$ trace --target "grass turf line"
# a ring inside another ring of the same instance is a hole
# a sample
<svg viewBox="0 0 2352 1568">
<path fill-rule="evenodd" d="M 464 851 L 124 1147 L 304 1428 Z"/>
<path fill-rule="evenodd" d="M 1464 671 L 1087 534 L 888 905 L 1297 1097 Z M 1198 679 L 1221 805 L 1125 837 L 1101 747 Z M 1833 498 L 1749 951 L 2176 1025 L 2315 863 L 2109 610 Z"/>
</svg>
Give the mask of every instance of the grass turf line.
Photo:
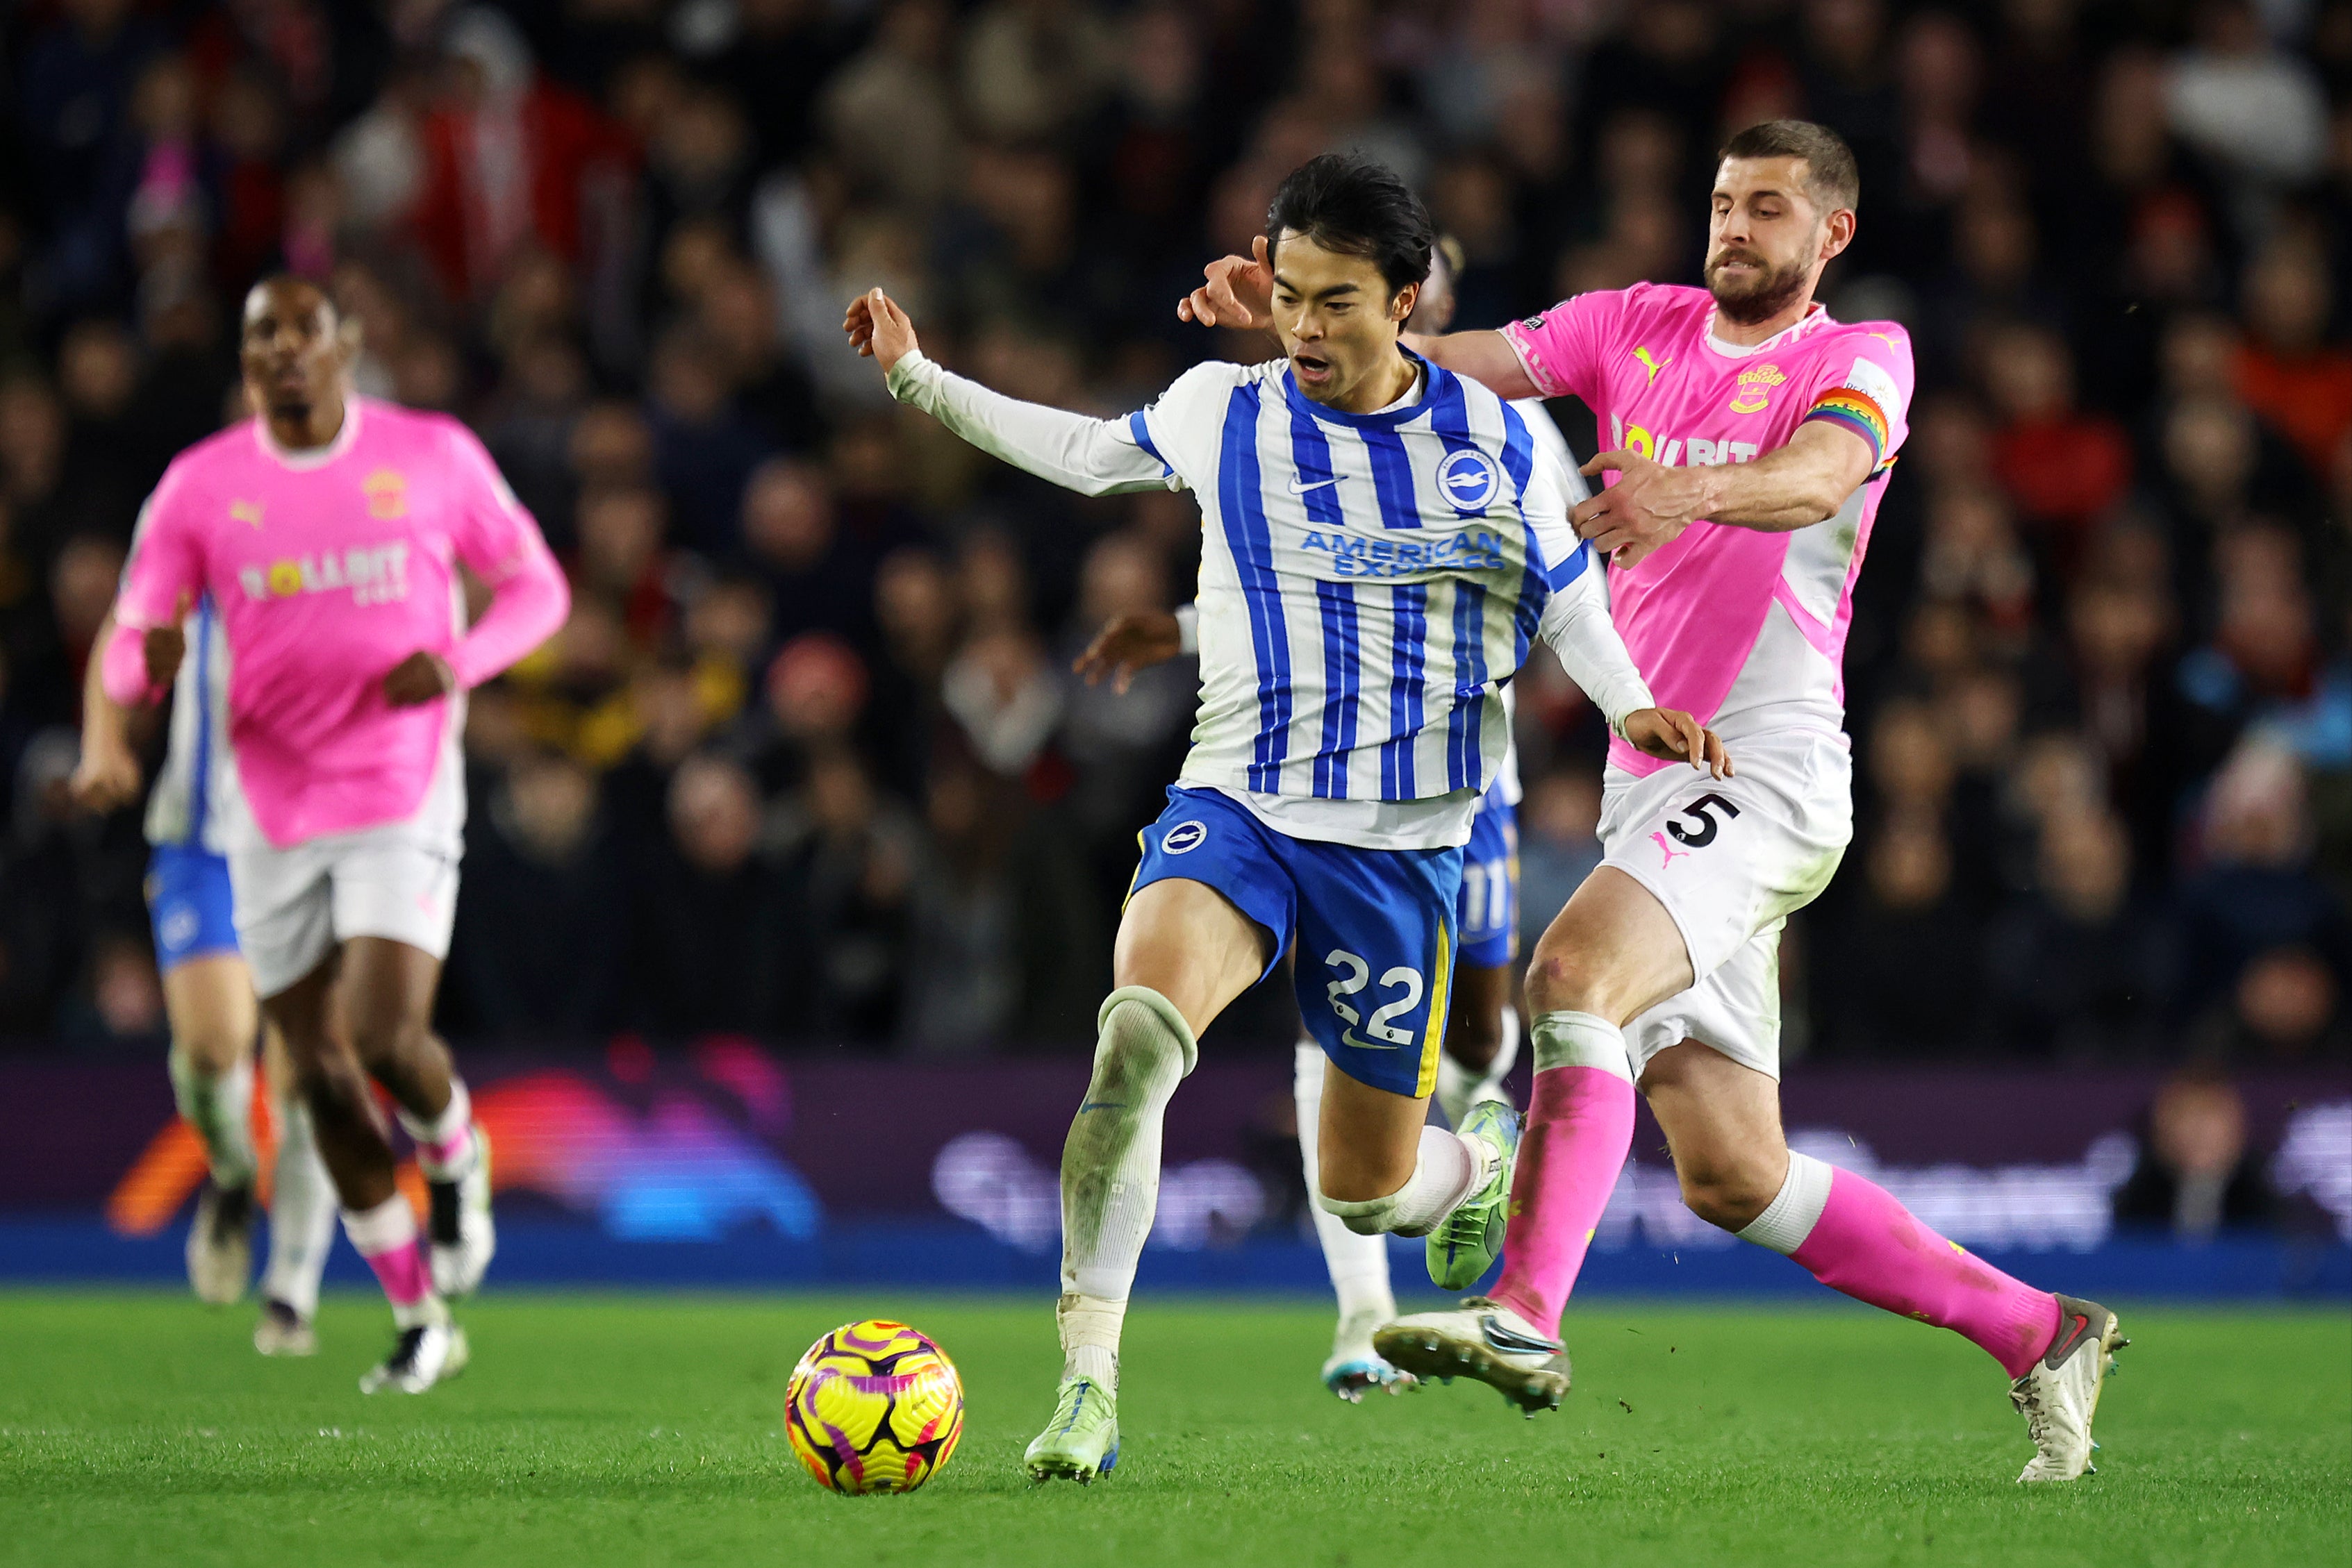
<svg viewBox="0 0 2352 1568">
<path fill-rule="evenodd" d="M 1127 1333 L 1121 1468 L 1095 1488 L 1031 1488 L 1016 1468 L 1021 1448 L 1049 1411 L 1056 1364 L 1049 1304 L 950 1299 L 500 1297 L 467 1309 L 477 1363 L 462 1380 L 424 1397 L 358 1396 L 355 1377 L 390 1340 L 380 1302 L 331 1298 L 316 1360 L 268 1363 L 248 1349 L 249 1318 L 162 1294 L 0 1292 L 0 1563 L 403 1564 L 672 1563 L 1160 1565 L 1470 1563 L 1747 1564 L 2263 1564 L 2345 1561 L 2352 1486 L 2352 1321 L 2341 1312 L 2122 1310 L 2134 1344 L 2101 1412 L 2102 1474 L 2068 1488 L 2024 1490 L 2012 1481 L 2029 1449 L 1997 1367 L 1958 1338 L 1862 1311 L 1665 1306 L 1572 1312 L 1577 1385 L 1562 1413 L 1526 1422 L 1472 1384 L 1344 1406 L 1315 1383 L 1330 1322 L 1319 1306 L 1243 1301 L 1139 1305 Z M 908 1498 L 837 1499 L 807 1481 L 781 1435 L 780 1395 L 797 1353 L 824 1329 L 862 1315 L 901 1315 L 936 1335 L 964 1372 L 971 1410 L 961 1450 L 927 1490 Z"/>
</svg>

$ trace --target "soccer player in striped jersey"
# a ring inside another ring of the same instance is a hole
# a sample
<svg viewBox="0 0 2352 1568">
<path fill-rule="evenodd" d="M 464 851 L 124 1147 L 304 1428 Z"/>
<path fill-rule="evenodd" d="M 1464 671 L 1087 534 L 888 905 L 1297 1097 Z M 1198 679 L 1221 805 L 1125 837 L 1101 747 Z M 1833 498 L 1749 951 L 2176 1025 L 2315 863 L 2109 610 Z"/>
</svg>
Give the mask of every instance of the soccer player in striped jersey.
<svg viewBox="0 0 2352 1568">
<path fill-rule="evenodd" d="M 1518 1055 L 1518 1016 L 1513 995 L 1517 944 L 1517 806 L 1520 798 L 1516 741 L 1507 738 L 1504 758 L 1472 821 L 1456 911 L 1459 937 L 1434 1096 L 1449 1124 L 1460 1129 L 1477 1103 L 1507 1098 L 1501 1085 Z M 1379 1354 L 1372 1335 L 1396 1315 L 1385 1238 L 1351 1231 L 1337 1216 L 1316 1205 L 1310 1212 L 1339 1305 L 1332 1348 L 1320 1371 L 1325 1387 L 1352 1404 L 1376 1387 L 1400 1393 L 1416 1381 Z M 1198 650 L 1197 606 L 1188 604 L 1172 612 L 1123 614 L 1104 626 L 1074 667 L 1091 683 L 1109 674 L 1122 692 L 1135 671 Z M 1325 1071 L 1323 1048 L 1308 1034 L 1296 1047 L 1294 1089 L 1303 1168 L 1310 1192 L 1317 1186 L 1317 1143 Z M 1425 335 L 1444 332 L 1452 319 L 1462 251 L 1450 237 L 1441 236 L 1407 330 Z M 1555 423 L 1537 398 L 1515 404 L 1536 445 L 1536 463 L 1549 470 L 1572 506 L 1591 492 Z M 1447 1288 L 1462 1289 L 1475 1280 L 1454 1273 L 1440 1234 L 1433 1233 L 1432 1270 Z M 1506 736 L 1512 726 L 1511 687 L 1504 687 Z"/>
<path fill-rule="evenodd" d="M 249 1122 L 258 1006 L 233 924 L 225 824 L 237 808 L 236 770 L 226 749 L 227 645 L 218 615 L 207 595 L 195 607 L 189 632 L 194 652 L 177 674 L 164 763 L 149 798 L 143 830 L 151 846 L 146 892 L 171 1036 L 169 1068 L 176 1105 L 205 1147 L 207 1171 L 184 1249 L 190 1283 L 199 1301 L 224 1306 L 242 1299 L 250 1282 L 257 1160 Z M 264 1355 L 312 1354 L 320 1281 L 332 1241 L 337 1203 L 305 1110 L 295 1094 L 282 1041 L 268 1031 L 268 1077 L 277 1143 L 269 1208 L 269 1252 L 254 1343 Z M 142 782 L 141 762 L 128 741 L 126 711 L 105 693 L 100 660 L 92 659 L 86 674 L 80 756 L 71 787 L 85 809 L 110 812 L 136 800 Z M 110 610 L 94 643 L 105 647 L 114 627 Z"/>
<path fill-rule="evenodd" d="M 1788 1256 L 1829 1287 L 1897 1314 L 1954 1330 L 2001 1364 L 2036 1449 L 2020 1481 L 2073 1480 L 2089 1469 L 2092 1421 L 2119 1333 L 2116 1314 L 2096 1303 L 2032 1287 L 1942 1239 L 1868 1178 L 1786 1148 L 1779 1112 L 1778 936 L 1787 918 L 1826 886 L 1852 834 L 1851 760 L 1843 727 L 1843 646 L 1873 522 L 1906 430 L 1914 374 L 1907 334 L 1895 322 L 1839 323 L 1814 298 L 1824 267 L 1853 236 L 1860 183 L 1852 151 L 1826 126 L 1780 120 L 1745 129 L 1724 147 L 1713 191 L 1704 288 L 1637 285 L 1584 294 L 1503 329 L 1414 340 L 1430 359 L 1507 397 L 1576 395 L 1615 446 L 1585 466 L 1618 478 L 1574 510 L 1580 535 L 1608 555 L 1614 619 L 1649 682 L 1719 727 L 1740 746 L 1740 780 L 1696 787 L 1626 747 L 1614 747 L 1601 830 L 1605 858 L 1539 940 L 1526 980 L 1537 1072 L 1508 1231 L 1509 1260 L 1494 1295 L 1383 1328 L 1375 1343 L 1411 1371 L 1479 1377 L 1529 1410 L 1557 1405 L 1570 1380 L 1559 1315 L 1629 1150 L 1636 1082 L 1668 1139 L 1686 1204 L 1708 1222 Z M 1182 313 L 1225 326 L 1255 325 L 1277 286 L 1258 259 L 1215 262 Z"/>
<path fill-rule="evenodd" d="M 1094 1074 L 1064 1151 L 1063 1377 L 1055 1416 L 1026 1455 L 1031 1475 L 1091 1480 L 1117 1459 L 1116 1355 L 1129 1291 L 1156 1201 L 1162 1111 L 1195 1059 L 1197 1033 L 1298 943 L 1301 1011 L 1334 1064 L 1322 1094 L 1317 1201 L 1357 1231 L 1426 1235 L 1443 1227 L 1465 1260 L 1498 1239 L 1517 1122 L 1507 1105 L 1483 1104 L 1458 1133 L 1426 1125 L 1452 972 L 1463 842 L 1505 748 L 1499 688 L 1539 633 L 1637 753 L 1720 773 L 1721 747 L 1685 716 L 1655 708 L 1613 631 L 1591 567 L 1521 419 L 1498 399 L 1402 350 L 1399 335 L 1427 275 L 1433 237 L 1426 212 L 1391 172 L 1329 154 L 1286 177 L 1272 205 L 1274 317 L 1286 358 L 1263 365 L 1202 364 L 1131 417 L 1103 421 L 1014 402 L 947 372 L 921 355 L 909 320 L 877 289 L 854 302 L 844 323 L 854 345 L 883 365 L 893 395 L 929 412 L 967 440 L 1055 482 L 1095 495 L 1160 486 L 1192 488 L 1205 517 L 1199 601 L 1202 696 L 1192 749 L 1165 813 L 1150 827 L 1114 951 L 1114 988 L 1101 1010 Z"/>
</svg>

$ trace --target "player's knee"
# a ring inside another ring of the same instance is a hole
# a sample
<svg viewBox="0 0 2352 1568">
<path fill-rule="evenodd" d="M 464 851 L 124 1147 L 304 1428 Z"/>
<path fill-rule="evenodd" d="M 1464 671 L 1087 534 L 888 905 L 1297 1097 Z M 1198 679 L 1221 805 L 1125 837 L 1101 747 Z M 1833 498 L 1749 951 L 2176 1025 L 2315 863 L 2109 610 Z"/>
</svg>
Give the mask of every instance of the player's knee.
<svg viewBox="0 0 2352 1568">
<path fill-rule="evenodd" d="M 173 1056 L 184 1070 L 207 1080 L 226 1076 L 244 1061 L 253 1043 L 247 1032 L 208 1020 L 194 1026 L 174 1030 L 171 1047 Z"/>
<path fill-rule="evenodd" d="M 1610 967 L 1591 947 L 1572 941 L 1541 946 L 1530 963 L 1526 978 L 1526 995 L 1530 1016 L 1557 1011 L 1586 1012 L 1622 1024 L 1625 1019 L 1621 1010 L 1622 987 L 1616 984 Z"/>
<path fill-rule="evenodd" d="M 430 1031 L 426 1020 L 402 1010 L 359 1009 L 352 1016 L 349 1032 L 352 1050 L 360 1062 L 374 1070 L 407 1059 L 423 1045 Z"/>
<path fill-rule="evenodd" d="M 1677 1173 L 1683 1201 L 1693 1213 L 1715 1227 L 1736 1232 L 1748 1227 L 1769 1207 L 1777 1192 L 1777 1184 L 1766 1179 L 1760 1169 L 1738 1163 L 1702 1167 L 1680 1166 Z"/>
</svg>

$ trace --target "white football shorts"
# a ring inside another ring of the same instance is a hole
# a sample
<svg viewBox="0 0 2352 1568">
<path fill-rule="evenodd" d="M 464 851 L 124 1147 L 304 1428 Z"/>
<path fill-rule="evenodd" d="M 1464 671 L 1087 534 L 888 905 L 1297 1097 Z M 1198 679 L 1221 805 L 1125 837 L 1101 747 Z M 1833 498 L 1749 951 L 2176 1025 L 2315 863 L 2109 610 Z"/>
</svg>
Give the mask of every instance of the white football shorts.
<svg viewBox="0 0 2352 1568">
<path fill-rule="evenodd" d="M 446 958 L 454 920 L 466 809 L 462 768 L 453 749 L 443 760 L 417 811 L 406 820 L 317 837 L 282 848 L 269 844 L 257 831 L 236 834 L 228 856 L 239 946 L 251 969 L 256 994 L 266 998 L 284 991 L 316 969 L 341 942 L 356 936 L 383 936 Z"/>
<path fill-rule="evenodd" d="M 1689 1038 L 1777 1080 L 1780 1075 L 1780 936 L 1789 915 L 1812 901 L 1831 881 L 1853 836 L 1852 760 L 1845 736 L 1811 731 L 1784 731 L 1727 744 L 1737 775 L 1720 781 L 1676 764 L 1638 779 L 1613 769 L 1606 785 L 1600 832 L 1605 863 L 1635 879 L 1661 901 L 1682 933 L 1697 982 L 1634 1019 L 1623 1030 L 1637 1078 L 1653 1057 Z"/>
</svg>

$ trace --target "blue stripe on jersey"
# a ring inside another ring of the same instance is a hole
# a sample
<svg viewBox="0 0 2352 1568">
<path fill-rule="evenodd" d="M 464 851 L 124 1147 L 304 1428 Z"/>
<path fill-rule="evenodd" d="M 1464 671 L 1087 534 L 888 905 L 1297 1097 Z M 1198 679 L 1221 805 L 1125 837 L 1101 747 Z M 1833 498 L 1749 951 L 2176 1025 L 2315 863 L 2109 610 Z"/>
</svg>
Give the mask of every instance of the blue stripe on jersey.
<svg viewBox="0 0 2352 1568">
<path fill-rule="evenodd" d="M 1313 793 L 1318 798 L 1347 800 L 1349 759 L 1355 746 L 1362 673 L 1356 599 L 1351 583 L 1319 580 L 1315 584 L 1320 612 L 1325 659 L 1326 694 L 1320 748 L 1315 760 Z"/>
<path fill-rule="evenodd" d="M 1471 787 L 1484 788 L 1483 723 L 1486 674 L 1484 642 L 1486 592 L 1483 586 L 1466 578 L 1456 580 L 1454 617 L 1454 700 L 1448 715 L 1448 791 Z"/>
<path fill-rule="evenodd" d="M 1364 428 L 1357 432 L 1368 449 L 1373 483 L 1384 528 L 1391 529 L 1420 528 L 1423 525 L 1412 476 L 1402 439 L 1393 428 Z"/>
<path fill-rule="evenodd" d="M 1152 458 L 1160 462 L 1166 474 L 1172 475 L 1173 471 L 1152 440 L 1150 433 L 1145 412 L 1137 410 L 1129 416 L 1130 431 L 1139 446 Z"/>
<path fill-rule="evenodd" d="M 1525 572 L 1515 610 L 1517 659 L 1521 664 L 1533 645 L 1550 587 L 1540 545 L 1525 516 L 1524 499 L 1532 479 L 1535 452 L 1534 440 L 1517 409 L 1507 401 L 1496 400 L 1505 426 L 1504 466 L 1515 487 L 1526 550 Z M 1573 559 L 1589 558 L 1589 548 L 1580 546 Z M 1560 580 L 1572 580 L 1575 572 Z"/>
<path fill-rule="evenodd" d="M 1292 708 L 1290 654 L 1278 579 L 1273 567 L 1270 531 L 1264 507 L 1256 430 L 1261 402 L 1260 386 L 1253 382 L 1236 387 L 1231 395 L 1222 434 L 1222 455 L 1219 469 L 1219 507 L 1248 614 L 1258 677 L 1259 731 L 1246 774 L 1246 789 L 1260 793 L 1278 793 Z"/>
<path fill-rule="evenodd" d="M 1413 744 L 1423 727 L 1425 668 L 1427 585 L 1401 583 L 1391 587 L 1394 671 L 1391 690 L 1391 737 L 1381 744 L 1382 799 L 1393 800 L 1417 799 Z"/>
<path fill-rule="evenodd" d="M 1458 452 L 1481 451 L 1471 432 L 1464 391 L 1459 379 L 1433 365 L 1430 372 L 1432 380 L 1429 401 L 1432 408 L 1431 429 L 1444 444 L 1447 460 Z M 1485 516 L 1486 507 L 1454 507 L 1456 517 L 1465 518 Z"/>
<path fill-rule="evenodd" d="M 1317 798 L 1348 799 L 1348 755 L 1354 744 L 1360 685 L 1355 600 L 1351 584 L 1319 580 L 1316 584 L 1322 632 L 1325 693 L 1322 731 L 1313 767 L 1312 794 Z M 1293 405 L 1291 412 L 1291 454 L 1297 484 L 1310 486 L 1300 497 L 1310 521 L 1320 528 L 1345 528 L 1345 517 L 1336 484 L 1323 483 L 1335 477 L 1328 440 L 1313 416 Z"/>
<path fill-rule="evenodd" d="M 213 716 L 210 661 L 213 604 L 208 592 L 198 601 L 196 617 L 196 694 L 198 705 L 195 736 L 195 751 L 190 777 L 186 840 L 189 844 L 202 844 L 208 797 Z"/>
</svg>

